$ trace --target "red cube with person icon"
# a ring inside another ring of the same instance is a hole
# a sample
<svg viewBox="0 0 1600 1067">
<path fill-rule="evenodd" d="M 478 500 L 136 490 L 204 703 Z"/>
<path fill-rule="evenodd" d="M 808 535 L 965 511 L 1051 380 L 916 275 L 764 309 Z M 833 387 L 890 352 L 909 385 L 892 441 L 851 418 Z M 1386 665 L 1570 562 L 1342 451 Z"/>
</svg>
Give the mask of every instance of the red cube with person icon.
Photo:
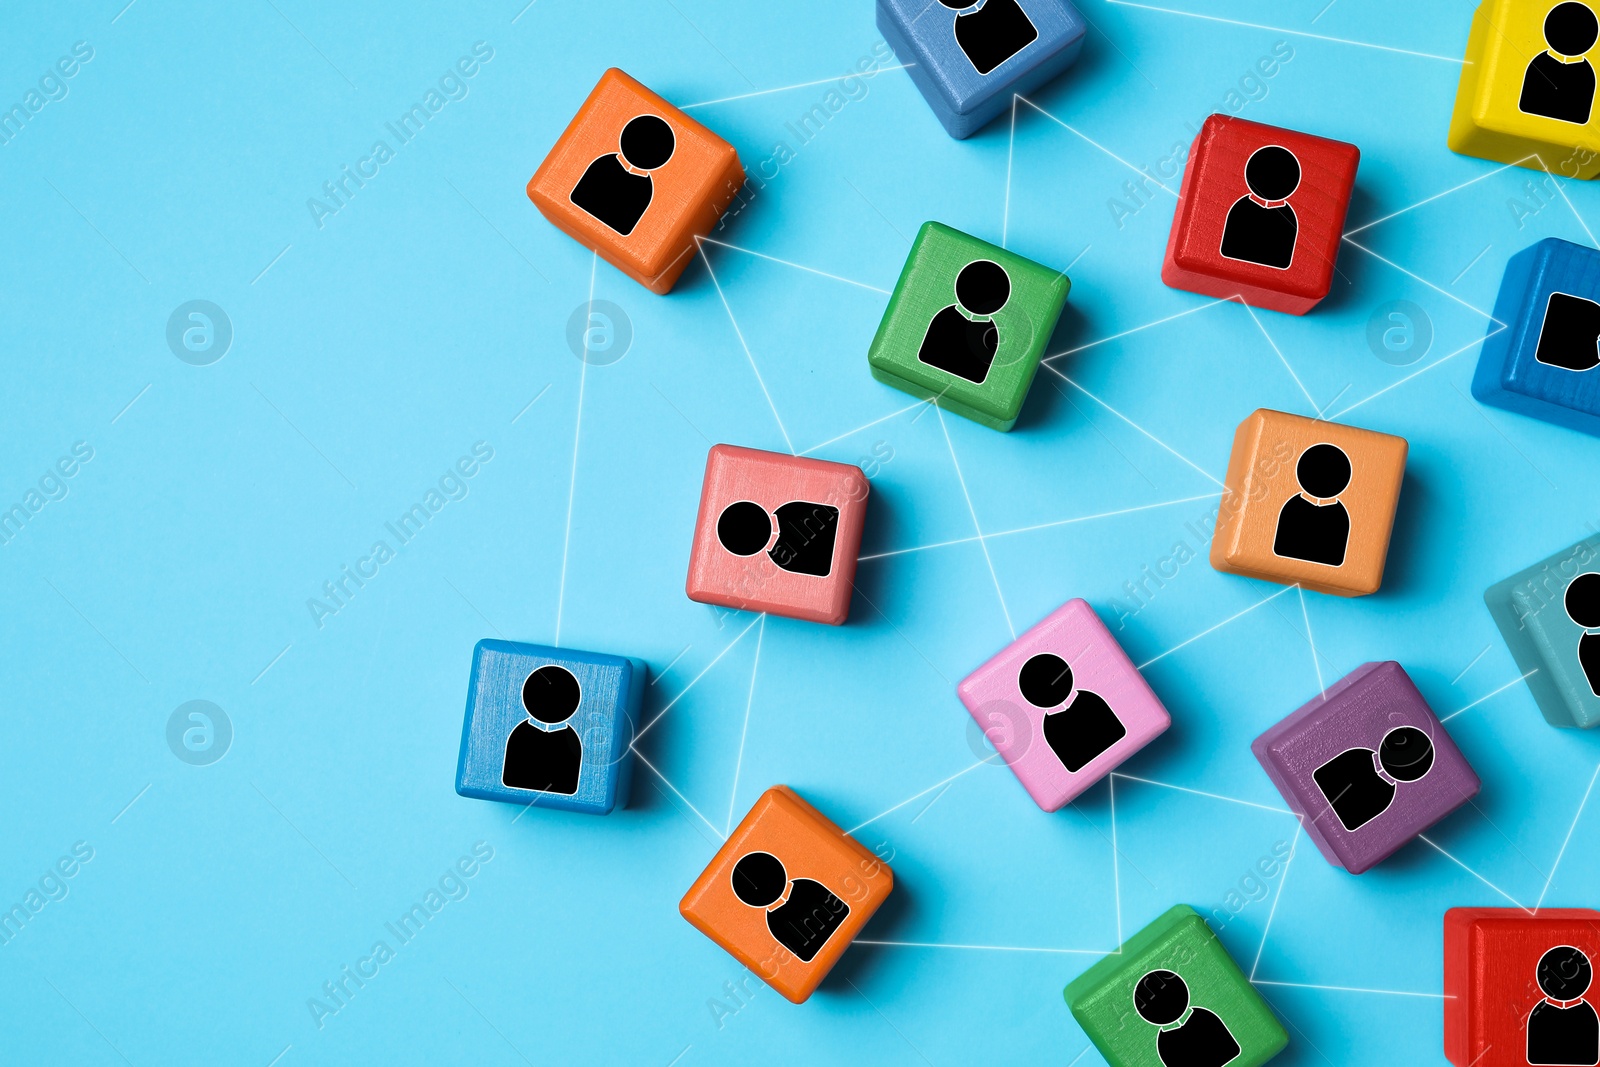
<svg viewBox="0 0 1600 1067">
<path fill-rule="evenodd" d="M 1205 121 L 1189 155 L 1163 265 L 1162 279 L 1168 286 L 1296 315 L 1308 312 L 1330 292 L 1359 160 L 1359 149 L 1347 143 L 1214 113 Z"/>
</svg>

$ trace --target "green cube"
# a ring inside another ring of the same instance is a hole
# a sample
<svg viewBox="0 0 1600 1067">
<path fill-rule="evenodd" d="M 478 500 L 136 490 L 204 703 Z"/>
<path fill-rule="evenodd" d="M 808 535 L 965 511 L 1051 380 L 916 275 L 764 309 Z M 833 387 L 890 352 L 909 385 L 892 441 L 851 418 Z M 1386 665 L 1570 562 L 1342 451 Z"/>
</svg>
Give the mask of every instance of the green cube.
<svg viewBox="0 0 1600 1067">
<path fill-rule="evenodd" d="M 1600 610 L 1600 538 L 1590 537 L 1487 589 L 1485 602 L 1545 719 L 1554 726 L 1589 728 L 1600 724 Z"/>
<path fill-rule="evenodd" d="M 1014 426 L 1071 287 L 1066 275 L 942 224 L 928 221 L 921 227 L 869 351 L 870 372 L 878 380 L 992 428 L 1007 432 Z"/>
<path fill-rule="evenodd" d="M 1157 1067 L 1192 1064 L 1203 1067 L 1260 1067 L 1287 1046 L 1288 1034 L 1197 912 L 1185 905 L 1176 905 L 1125 942 L 1119 951 L 1099 961 L 1067 986 L 1064 995 L 1074 1016 L 1110 1067 Z"/>
</svg>

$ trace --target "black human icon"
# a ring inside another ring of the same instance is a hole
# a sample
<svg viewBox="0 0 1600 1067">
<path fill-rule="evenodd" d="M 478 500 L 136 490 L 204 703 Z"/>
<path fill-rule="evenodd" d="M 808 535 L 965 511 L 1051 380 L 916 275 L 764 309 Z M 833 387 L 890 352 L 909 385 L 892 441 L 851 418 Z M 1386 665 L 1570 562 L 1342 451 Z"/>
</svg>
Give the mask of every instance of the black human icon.
<svg viewBox="0 0 1600 1067">
<path fill-rule="evenodd" d="M 1320 443 L 1307 448 L 1297 460 L 1296 476 L 1301 492 L 1290 498 L 1280 509 L 1272 550 L 1277 556 L 1337 567 L 1344 563 L 1350 534 L 1350 515 L 1344 504 L 1336 499 L 1349 485 L 1352 475 L 1351 461 L 1343 450 L 1330 443 Z"/>
<path fill-rule="evenodd" d="M 956 41 L 979 75 L 986 75 L 1037 39 L 1038 31 L 1017 0 L 938 0 L 944 7 L 957 11 L 954 28 Z"/>
<path fill-rule="evenodd" d="M 999 345 L 999 328 L 992 318 L 1009 300 L 1011 288 L 1008 275 L 1002 267 L 990 260 L 978 260 L 965 265 L 955 278 L 954 289 L 957 303 L 943 308 L 931 320 L 918 353 L 919 361 L 975 383 L 982 383 L 987 377 Z"/>
<path fill-rule="evenodd" d="M 1163 1067 L 1222 1067 L 1239 1057 L 1242 1049 L 1218 1014 L 1202 1007 L 1190 1008 L 1190 994 L 1187 985 L 1179 975 L 1169 970 L 1152 970 L 1144 975 L 1135 986 L 1134 1001 L 1136 1011 L 1145 1021 L 1161 1028 L 1156 1042 L 1158 1058 Z"/>
<path fill-rule="evenodd" d="M 783 864 L 775 855 L 761 851 L 753 851 L 743 856 L 734 867 L 730 880 L 735 894 L 745 905 L 766 910 L 766 926 L 776 940 L 804 963 L 812 960 L 849 915 L 850 907 L 820 882 L 805 878 L 789 880 Z M 781 899 L 784 903 L 771 907 Z"/>
<path fill-rule="evenodd" d="M 1313 771 L 1315 782 L 1346 831 L 1355 831 L 1385 812 L 1393 803 L 1399 784 L 1419 782 L 1433 766 L 1435 752 L 1430 738 L 1420 729 L 1407 726 L 1393 729 L 1384 735 L 1377 751 L 1364 747 L 1348 748 Z"/>
<path fill-rule="evenodd" d="M 1600 1019 L 1593 1006 L 1582 998 L 1592 982 L 1592 964 L 1584 952 L 1572 946 L 1557 946 L 1544 953 L 1536 967 L 1536 980 L 1544 997 L 1531 1011 L 1527 1021 L 1527 1062 L 1531 1065 L 1561 1065 L 1565 1067 L 1594 1067 L 1600 1063 Z"/>
<path fill-rule="evenodd" d="M 1024 663 L 1018 674 L 1018 686 L 1023 697 L 1036 707 L 1060 709 L 1043 715 L 1042 732 L 1048 745 L 1069 772 L 1076 773 L 1127 735 L 1126 727 L 1104 699 L 1095 693 L 1080 689 L 1075 694 L 1072 668 L 1060 657 L 1047 652 L 1032 656 Z"/>
<path fill-rule="evenodd" d="M 1577 653 L 1580 666 L 1593 693 L 1600 697 L 1600 573 L 1588 572 L 1577 576 L 1569 583 L 1564 596 L 1564 607 L 1570 619 L 1586 631 L 1579 640 Z"/>
<path fill-rule="evenodd" d="M 675 151 L 675 137 L 671 126 L 657 115 L 636 116 L 624 126 L 619 139 L 619 152 L 604 155 L 591 162 L 569 197 L 574 204 L 623 236 L 631 234 L 652 201 L 654 188 L 650 173 L 664 165 Z"/>
<path fill-rule="evenodd" d="M 1589 121 L 1596 90 L 1595 69 L 1584 56 L 1594 45 L 1600 33 L 1600 22 L 1589 7 L 1575 0 L 1567 0 L 1551 9 L 1543 22 L 1543 35 L 1548 48 L 1533 58 L 1527 66 L 1519 100 L 1519 110 L 1524 113 L 1581 125 Z"/>
<path fill-rule="evenodd" d="M 1245 164 L 1245 181 L 1249 192 L 1232 204 L 1225 222 L 1220 251 L 1223 257 L 1279 269 L 1288 269 L 1292 262 L 1298 235 L 1297 215 L 1287 201 L 1301 183 L 1301 169 L 1298 159 L 1288 148 L 1269 144 L 1254 151 Z"/>
<path fill-rule="evenodd" d="M 817 576 L 830 574 L 840 509 L 829 505 L 804 501 L 791 501 L 777 508 L 774 515 L 758 504 L 744 499 L 730 504 L 721 511 L 717 525 L 717 539 L 727 551 L 739 556 L 752 556 L 766 549 L 768 555 L 779 568 L 789 572 Z M 774 518 L 778 537 L 773 541 Z"/>
<path fill-rule="evenodd" d="M 1576 372 L 1588 371 L 1600 365 L 1600 302 L 1566 293 L 1554 292 L 1549 297 L 1535 352 L 1535 358 L 1540 363 Z"/>
<path fill-rule="evenodd" d="M 513 728 L 507 740 L 502 775 L 502 783 L 510 788 L 569 795 L 578 791 L 582 758 L 582 744 L 577 731 L 565 723 L 578 709 L 581 698 L 579 683 L 572 673 L 562 666 L 550 664 L 531 672 L 522 686 L 522 704 L 528 715 Z M 544 729 L 540 724 L 557 728 Z"/>
</svg>

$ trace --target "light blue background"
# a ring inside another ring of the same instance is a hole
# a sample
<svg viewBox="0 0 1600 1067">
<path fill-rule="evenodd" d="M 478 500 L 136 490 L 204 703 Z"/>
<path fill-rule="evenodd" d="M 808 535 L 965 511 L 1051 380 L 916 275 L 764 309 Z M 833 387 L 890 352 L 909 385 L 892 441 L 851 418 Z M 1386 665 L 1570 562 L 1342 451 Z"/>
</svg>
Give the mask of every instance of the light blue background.
<svg viewBox="0 0 1600 1067">
<path fill-rule="evenodd" d="M 0 901 L 10 904 L 79 840 L 95 855 L 0 953 L 5 1058 L 24 1063 L 681 1062 L 1070 1063 L 1086 1047 L 1060 992 L 1095 956 L 1115 943 L 1177 901 L 1215 909 L 1294 827 L 1247 743 L 1362 661 L 1398 658 L 1442 716 L 1469 706 L 1518 677 L 1481 601 L 1483 588 L 1589 533 L 1600 520 L 1600 442 L 1474 404 L 1467 383 L 1505 259 L 1544 235 L 1592 243 L 1574 211 L 1600 218 L 1600 193 L 1574 182 L 1527 193 L 1539 175 L 1449 154 L 1443 139 L 1471 10 L 1461 2 L 1171 0 L 1268 30 L 1089 0 L 1090 36 L 1078 66 L 1037 98 L 1063 125 L 1030 108 L 962 144 L 946 137 L 902 71 L 880 74 L 806 145 L 785 128 L 830 91 L 820 84 L 693 109 L 758 168 L 781 140 L 794 156 L 717 238 L 873 288 L 713 246 L 718 291 L 701 263 L 664 299 L 599 265 L 592 293 L 625 309 L 635 340 L 620 362 L 586 367 L 566 346 L 567 318 L 589 298 L 593 257 L 537 216 L 523 185 L 602 70 L 614 63 L 684 105 L 845 75 L 878 41 L 864 3 L 718 4 L 700 0 L 401 5 L 119 0 L 7 8 L 0 40 L 0 100 L 10 104 L 80 39 L 96 55 L 0 154 L 7 223 L 1 292 L 0 497 L 8 508 L 80 439 L 95 456 L 0 553 L 5 742 L 0 760 Z M 1146 669 L 1175 724 L 1124 771 L 1266 808 L 1120 779 L 1056 816 L 1039 813 L 1004 767 L 978 766 L 956 682 L 1019 631 L 1076 595 L 1117 623 L 1116 597 L 1202 527 L 1211 499 L 974 541 L 1003 531 L 1216 493 L 1236 424 L 1258 405 L 1311 413 L 1307 394 L 1344 421 L 1408 437 L 1412 453 L 1383 592 L 1355 601 L 1286 593 L 1189 562 L 1118 633 L 1137 663 L 1255 608 Z M 1430 835 L 1474 874 L 1420 842 L 1359 880 L 1330 867 L 1308 846 L 1221 938 L 1274 1004 L 1292 1032 L 1282 1064 L 1442 1063 L 1440 928 L 1447 906 L 1506 904 L 1593 905 L 1600 815 L 1577 816 L 1600 756 L 1600 738 L 1546 727 L 1520 683 L 1452 718 L 1448 727 L 1485 781 L 1481 797 Z M 1301 319 L 1216 305 L 1158 282 L 1173 200 L 1163 191 L 1118 228 L 1107 205 L 1136 167 L 1166 159 L 1280 39 L 1295 52 L 1243 115 L 1358 143 L 1363 151 L 1352 228 L 1482 179 L 1353 236 L 1327 304 Z M 930 414 L 869 377 L 864 355 L 911 234 L 932 217 L 1071 272 L 1074 285 L 1056 351 L 1192 312 L 1056 361 L 1081 389 L 1043 373 L 1014 434 Z M 869 940 L 1024 949 L 857 946 L 805 1007 L 763 989 L 719 1027 L 708 1004 L 740 968 L 675 914 L 677 900 L 760 790 L 789 783 L 848 829 L 892 857 L 897 892 L 866 932 Z M 471 648 L 486 635 L 638 656 L 652 665 L 642 752 L 668 782 L 641 765 L 632 807 L 600 820 L 464 800 L 451 790 Z M 792 446 L 847 463 L 893 451 L 875 472 L 864 554 L 960 542 L 862 563 L 851 623 L 840 629 L 719 613 L 685 599 L 683 582 L 706 447 L 716 440 L 780 450 Z M 320 629 L 305 606 L 479 440 L 496 451 L 468 487 Z M 305 206 L 480 39 L 495 58 L 321 230 Z M 307 1005 L 480 840 L 494 859 L 319 1030 Z M 197 297 L 226 308 L 236 336 L 220 363 L 191 367 L 166 348 L 168 314 Z M 193 768 L 167 750 L 166 718 L 192 698 L 226 708 L 236 735 L 220 763 Z M 1424 307 L 1434 336 L 1424 361 L 1397 369 L 1368 348 L 1368 316 L 1396 298 Z"/>
</svg>

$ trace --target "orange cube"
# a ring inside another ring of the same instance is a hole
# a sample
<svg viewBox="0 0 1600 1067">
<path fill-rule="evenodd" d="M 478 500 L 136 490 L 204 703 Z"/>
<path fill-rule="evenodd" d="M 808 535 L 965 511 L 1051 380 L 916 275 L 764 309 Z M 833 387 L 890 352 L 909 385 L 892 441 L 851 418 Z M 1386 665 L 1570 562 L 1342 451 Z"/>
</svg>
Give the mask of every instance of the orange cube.
<svg viewBox="0 0 1600 1067">
<path fill-rule="evenodd" d="M 608 68 L 527 185 L 528 197 L 553 224 L 655 293 L 667 293 L 694 256 L 697 238 L 707 236 L 744 182 L 744 171 L 734 147 L 620 70 Z"/>
<path fill-rule="evenodd" d="M 808 998 L 894 887 L 890 868 L 786 786 L 778 785 L 763 794 L 679 903 L 681 915 L 790 1001 L 799 1004 Z"/>
<path fill-rule="evenodd" d="M 1216 570 L 1342 596 L 1358 596 L 1376 592 L 1380 588 L 1409 445 L 1401 437 L 1260 408 L 1238 426 L 1226 478 L 1226 489 L 1209 555 Z"/>
</svg>

